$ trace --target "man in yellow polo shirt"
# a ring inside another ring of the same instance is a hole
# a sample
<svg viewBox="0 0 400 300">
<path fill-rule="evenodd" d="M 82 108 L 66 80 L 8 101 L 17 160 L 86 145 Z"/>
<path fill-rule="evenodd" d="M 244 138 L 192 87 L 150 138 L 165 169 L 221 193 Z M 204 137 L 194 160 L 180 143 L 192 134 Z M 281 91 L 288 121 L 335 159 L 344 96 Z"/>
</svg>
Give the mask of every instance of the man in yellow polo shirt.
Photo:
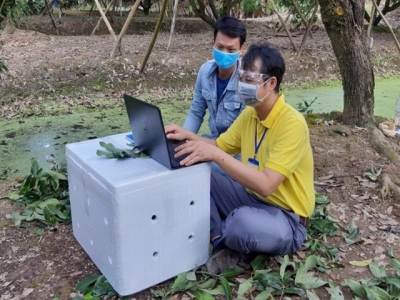
<svg viewBox="0 0 400 300">
<path fill-rule="evenodd" d="M 242 69 L 238 71 L 237 90 L 239 98 L 247 107 L 225 133 L 215 140 L 210 140 L 196 135 L 173 124 L 166 127 L 167 138 L 188 141 L 176 149 L 176 156 L 190 154 L 180 163 L 187 166 L 202 161 L 215 161 L 230 177 L 212 173 L 210 197 L 211 213 L 211 229 L 210 236 L 214 249 L 214 254 L 206 264 L 208 271 L 217 274 L 226 269 L 234 267 L 240 258 L 238 254 L 263 253 L 271 255 L 282 255 L 296 252 L 304 242 L 309 218 L 314 210 L 315 200 L 313 181 L 313 159 L 308 128 L 303 116 L 296 110 L 285 102 L 284 95 L 279 93 L 280 86 L 285 69 L 285 63 L 279 51 L 265 44 L 252 44 L 242 60 Z M 237 161 L 230 154 L 242 153 L 242 162 Z"/>
</svg>

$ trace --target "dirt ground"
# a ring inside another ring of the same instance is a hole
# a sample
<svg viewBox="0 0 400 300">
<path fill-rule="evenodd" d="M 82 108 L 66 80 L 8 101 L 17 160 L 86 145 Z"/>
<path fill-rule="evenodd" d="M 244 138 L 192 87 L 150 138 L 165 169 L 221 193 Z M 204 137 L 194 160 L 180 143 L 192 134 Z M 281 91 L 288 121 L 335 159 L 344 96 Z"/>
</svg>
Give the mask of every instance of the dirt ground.
<svg viewBox="0 0 400 300">
<path fill-rule="evenodd" d="M 47 18 L 35 18 L 26 23 L 12 34 L 1 34 L 0 40 L 4 47 L 0 50 L 0 56 L 10 71 L 0 75 L 0 116 L 6 118 L 22 117 L 18 113 L 24 102 L 34 105 L 44 101 L 57 101 L 67 94 L 72 105 L 84 105 L 78 92 L 90 91 L 90 101 L 96 102 L 98 97 L 104 97 L 104 89 L 116 97 L 127 91 L 141 95 L 151 92 L 161 99 L 178 94 L 183 97 L 190 97 L 197 70 L 202 63 L 211 57 L 212 33 L 208 27 L 200 21 L 191 20 L 191 26 L 184 22 L 177 28 L 179 34 L 174 36 L 170 51 L 166 50 L 170 34 L 161 32 L 144 74 L 139 74 L 139 69 L 152 36 L 145 30 L 138 32 L 133 31 L 123 39 L 124 57 L 109 58 L 114 43 L 110 35 L 84 36 L 72 31 L 73 28 L 82 28 L 89 23 L 94 25 L 98 17 L 83 21 L 68 15 L 59 23 L 61 36 L 51 34 L 51 24 Z M 360 229 L 361 238 L 365 241 L 363 245 L 348 245 L 344 243 L 341 230 L 327 242 L 339 249 L 340 262 L 345 265 L 345 269 L 335 269 L 323 275 L 324 279 L 339 283 L 348 278 L 356 279 L 369 277 L 368 270 L 348 265 L 351 260 L 372 259 L 382 265 L 391 266 L 385 251 L 392 249 L 396 256 L 400 258 L 399 230 L 386 230 L 399 228 L 400 208 L 399 199 L 390 194 L 383 200 L 381 196 L 381 181 L 371 182 L 363 178 L 363 173 L 373 166 L 390 172 L 393 177 L 400 172 L 372 146 L 370 132 L 362 128 L 345 126 L 325 115 L 331 126 L 317 125 L 310 126 L 312 148 L 314 152 L 316 191 L 328 197 L 332 203 L 328 206 L 329 214 L 344 225 L 354 221 Z M 48 231 L 41 237 L 33 233 L 33 225 L 29 228 L 15 227 L 8 215 L 16 209 L 9 200 L 2 198 L 0 202 L 0 300 L 17 299 L 54 299 L 55 295 L 62 299 L 69 299 L 77 282 L 89 275 L 100 273 L 73 237 L 71 226 L 59 225 L 56 230 Z M 301 58 L 295 54 L 288 39 L 283 32 L 274 32 L 273 27 L 276 21 L 248 20 L 249 43 L 262 39 L 276 46 L 282 52 L 287 64 L 287 73 L 283 81 L 286 86 L 303 84 L 310 85 L 327 84 L 326 80 L 339 79 L 338 69 L 329 40 L 322 26 L 314 26 L 313 39 L 306 42 Z M 400 76 L 399 56 L 390 34 L 385 32 L 373 32 L 374 44 L 372 56 L 376 76 Z M 0 185 L 0 198 L 14 185 L 15 181 L 5 180 Z M 151 299 L 150 289 L 132 296 L 132 299 Z M 296 45 L 301 45 L 304 31 L 293 32 Z M 393 148 L 399 151 L 400 137 L 390 138 Z M 327 291 L 321 288 L 317 292 L 322 299 L 329 299 Z M 394 21 L 400 19 L 398 14 L 391 17 Z M 90 29 L 81 33 L 88 34 Z"/>
</svg>

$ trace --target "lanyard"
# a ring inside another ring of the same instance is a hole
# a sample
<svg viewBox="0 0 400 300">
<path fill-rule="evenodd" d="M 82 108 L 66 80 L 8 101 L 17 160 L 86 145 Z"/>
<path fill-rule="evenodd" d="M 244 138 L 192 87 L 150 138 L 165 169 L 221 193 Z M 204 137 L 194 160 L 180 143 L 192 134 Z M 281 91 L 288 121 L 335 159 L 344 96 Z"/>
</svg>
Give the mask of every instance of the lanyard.
<svg viewBox="0 0 400 300">
<path fill-rule="evenodd" d="M 255 150 L 254 159 L 256 159 L 256 155 L 261 144 L 266 134 L 267 130 L 267 128 L 265 128 L 261 138 L 259 142 L 258 143 L 257 145 L 257 121 L 255 124 L 255 140 L 254 138 L 255 146 Z"/>
</svg>

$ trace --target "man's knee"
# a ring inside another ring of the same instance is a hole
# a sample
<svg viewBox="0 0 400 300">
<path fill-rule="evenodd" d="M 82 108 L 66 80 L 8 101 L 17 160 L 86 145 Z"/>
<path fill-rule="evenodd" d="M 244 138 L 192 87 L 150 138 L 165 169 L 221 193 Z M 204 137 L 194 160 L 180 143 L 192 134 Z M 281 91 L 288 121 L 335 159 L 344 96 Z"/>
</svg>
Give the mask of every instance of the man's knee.
<svg viewBox="0 0 400 300">
<path fill-rule="evenodd" d="M 226 241 L 227 246 L 233 249 L 244 253 L 248 253 L 254 251 L 257 247 L 256 231 L 259 224 L 254 224 L 251 219 L 251 215 L 254 209 L 254 208 L 244 206 L 236 209 L 227 217 L 224 233 L 224 237 Z"/>
<path fill-rule="evenodd" d="M 285 230 L 282 225 L 280 228 L 273 228 L 279 226 L 272 218 L 268 218 L 267 212 L 256 208 L 244 206 L 236 209 L 229 215 L 226 221 L 226 226 L 224 231 L 224 235 L 227 246 L 233 249 L 244 253 L 255 252 L 259 252 L 271 254 L 280 254 L 293 252 L 293 238 L 290 226 Z"/>
</svg>

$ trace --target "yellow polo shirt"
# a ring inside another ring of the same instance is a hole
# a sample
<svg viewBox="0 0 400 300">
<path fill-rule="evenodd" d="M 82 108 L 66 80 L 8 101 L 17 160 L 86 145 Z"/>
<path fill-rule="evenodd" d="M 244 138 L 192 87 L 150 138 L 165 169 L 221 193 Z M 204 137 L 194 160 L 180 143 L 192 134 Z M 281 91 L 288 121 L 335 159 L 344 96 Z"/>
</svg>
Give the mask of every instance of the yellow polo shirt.
<svg viewBox="0 0 400 300">
<path fill-rule="evenodd" d="M 248 188 L 248 192 L 267 202 L 295 212 L 298 216 L 310 217 L 315 207 L 315 198 L 313 168 L 313 159 L 308 127 L 304 117 L 295 109 L 285 102 L 284 95 L 280 94 L 273 108 L 265 120 L 260 121 L 255 109 L 247 106 L 227 131 L 216 140 L 218 146 L 227 153 L 234 154 L 241 153 L 243 163 L 247 164 L 249 158 L 254 158 L 255 152 L 255 133 L 257 129 L 257 144 L 258 144 L 266 127 L 267 131 L 256 154 L 256 158 L 259 163 L 258 170 L 262 172 L 265 167 L 283 174 L 286 178 L 269 197 L 262 197 Z"/>
</svg>

